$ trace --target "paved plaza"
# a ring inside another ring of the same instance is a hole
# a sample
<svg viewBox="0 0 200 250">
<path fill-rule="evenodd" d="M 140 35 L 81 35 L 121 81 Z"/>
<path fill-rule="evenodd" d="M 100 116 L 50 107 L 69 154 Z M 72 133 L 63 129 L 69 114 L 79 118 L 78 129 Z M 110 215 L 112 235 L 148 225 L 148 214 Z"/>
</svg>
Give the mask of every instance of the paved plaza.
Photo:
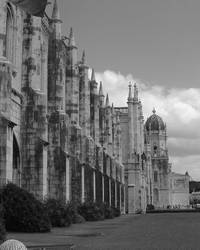
<svg viewBox="0 0 200 250">
<path fill-rule="evenodd" d="M 78 225 L 73 225 L 68 228 L 54 228 L 51 233 L 39 234 L 32 234 L 10 233 L 8 237 L 20 240 L 27 245 L 42 244 L 65 244 L 72 243 L 75 245 L 75 249 L 95 249 L 93 250 L 108 249 L 114 250 L 118 249 L 123 250 L 146 249 L 158 250 L 167 249 L 174 250 L 178 249 L 187 250 L 200 249 L 200 213 L 175 213 L 171 214 L 157 214 L 135 215 L 130 215 L 122 216 L 119 218 L 97 222 L 88 222 Z"/>
</svg>

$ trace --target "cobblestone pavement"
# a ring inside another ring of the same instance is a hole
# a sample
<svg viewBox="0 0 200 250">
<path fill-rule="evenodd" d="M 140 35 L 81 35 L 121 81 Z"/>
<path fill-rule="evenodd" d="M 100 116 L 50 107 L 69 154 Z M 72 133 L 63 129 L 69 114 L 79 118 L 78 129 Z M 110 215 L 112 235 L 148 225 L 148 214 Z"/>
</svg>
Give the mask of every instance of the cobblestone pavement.
<svg viewBox="0 0 200 250">
<path fill-rule="evenodd" d="M 68 228 L 54 228 L 51 233 L 39 234 L 10 233 L 8 237 L 20 240 L 28 245 L 41 244 L 41 243 L 50 244 L 75 243 L 75 249 L 82 250 L 89 249 L 96 250 L 105 249 L 114 250 L 118 249 L 123 250 L 145 249 L 160 250 L 170 249 L 171 250 L 196 250 L 200 249 L 200 213 L 174 213 L 172 214 L 158 214 L 132 215 L 122 216 L 119 218 L 97 222 L 87 222 L 83 224 L 73 225 Z"/>
</svg>

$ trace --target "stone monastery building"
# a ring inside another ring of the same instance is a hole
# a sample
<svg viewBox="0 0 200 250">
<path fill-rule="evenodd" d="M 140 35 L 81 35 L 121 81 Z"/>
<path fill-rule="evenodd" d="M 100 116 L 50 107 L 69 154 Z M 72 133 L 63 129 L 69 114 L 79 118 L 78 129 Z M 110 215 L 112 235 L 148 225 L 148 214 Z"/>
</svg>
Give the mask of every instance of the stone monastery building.
<svg viewBox="0 0 200 250">
<path fill-rule="evenodd" d="M 7 0 L 1 0 L 0 7 L 0 163 L 0 186 L 12 182 L 31 192 L 40 199 L 48 197 L 81 202 L 88 201 L 105 202 L 114 207 L 120 208 L 122 212 L 130 212 L 145 211 L 147 204 L 152 204 L 158 207 L 172 205 L 172 200 L 176 203 L 176 199 L 172 199 L 173 194 L 171 179 L 171 166 L 168 159 L 166 126 L 161 118 L 153 110 L 153 115 L 148 118 L 145 124 L 142 112 L 142 105 L 138 98 L 138 91 L 137 86 L 129 86 L 128 107 L 115 107 L 109 103 L 109 96 L 104 96 L 102 83 L 98 84 L 95 79 L 95 73 L 93 69 L 90 80 L 88 76 L 89 65 L 87 65 L 85 51 L 80 60 L 77 55 L 78 50 L 72 28 L 68 37 L 63 36 L 61 32 L 61 22 L 57 1 L 55 0 L 51 19 L 45 13 L 42 18 L 29 14 Z M 179 203 L 187 204 L 187 196 L 188 174 L 182 176 L 182 183 L 186 189 L 178 191 Z"/>
</svg>

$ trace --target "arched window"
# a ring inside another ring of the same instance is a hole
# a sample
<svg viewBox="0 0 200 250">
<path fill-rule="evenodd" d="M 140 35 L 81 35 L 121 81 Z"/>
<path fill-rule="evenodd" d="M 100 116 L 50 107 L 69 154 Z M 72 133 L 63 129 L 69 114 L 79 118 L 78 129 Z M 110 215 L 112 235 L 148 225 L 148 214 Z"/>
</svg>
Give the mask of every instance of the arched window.
<svg viewBox="0 0 200 250">
<path fill-rule="evenodd" d="M 17 140 L 14 134 L 13 135 L 13 173 L 12 182 L 19 186 L 20 186 L 20 152 Z"/>
<path fill-rule="evenodd" d="M 5 55 L 7 59 L 11 62 L 14 62 L 14 16 L 12 8 L 10 4 L 8 2 L 7 6 L 7 10 L 6 27 L 6 32 L 5 49 Z"/>
<path fill-rule="evenodd" d="M 158 182 L 158 172 L 156 171 L 154 171 L 154 182 Z"/>
<path fill-rule="evenodd" d="M 158 189 L 154 189 L 153 191 L 154 199 L 154 204 L 156 204 L 159 200 L 159 193 Z"/>
</svg>

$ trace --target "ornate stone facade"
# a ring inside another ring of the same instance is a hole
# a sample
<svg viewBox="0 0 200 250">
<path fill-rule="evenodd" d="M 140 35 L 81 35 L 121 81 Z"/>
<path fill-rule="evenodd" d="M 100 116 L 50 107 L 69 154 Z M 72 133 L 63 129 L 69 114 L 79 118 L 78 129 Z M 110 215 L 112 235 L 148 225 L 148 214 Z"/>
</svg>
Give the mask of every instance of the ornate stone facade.
<svg viewBox="0 0 200 250">
<path fill-rule="evenodd" d="M 138 97 L 138 90 L 136 85 L 134 85 L 134 92 L 132 96 L 132 86 L 130 83 L 129 88 L 128 102 L 127 100 L 128 107 L 124 107 L 114 108 L 119 115 L 120 125 L 122 132 L 122 161 L 125 167 L 126 208 L 126 212 L 130 213 L 141 212 L 145 212 L 148 204 L 154 205 L 157 208 L 164 208 L 175 205 L 186 206 L 189 202 L 189 176 L 185 175 L 175 174 L 171 172 L 171 165 L 169 161 L 167 145 L 167 135 L 166 126 L 163 121 L 162 118 L 157 115 L 154 108 L 153 113 L 144 124 L 144 119 L 142 109 L 142 105 Z M 177 177 L 182 184 L 176 187 L 176 181 Z"/>
<path fill-rule="evenodd" d="M 161 118 L 154 113 L 145 123 L 142 111 L 142 105 L 138 97 L 138 90 L 136 84 L 132 93 L 132 85 L 129 86 L 128 107 L 115 108 L 109 101 L 109 96 L 104 96 L 102 83 L 98 84 L 95 78 L 95 73 L 94 69 L 89 80 L 88 75 L 89 67 L 86 62 L 86 56 L 84 51 L 80 60 L 78 56 L 78 52 L 72 28 L 68 37 L 63 36 L 61 32 L 62 22 L 56 0 L 51 19 L 45 14 L 43 18 L 32 16 L 13 5 L 7 0 L 1 0 L 0 9 L 0 138 L 0 186 L 11 181 L 28 190 L 41 199 L 48 197 L 80 202 L 89 201 L 105 202 L 128 213 L 145 212 L 147 204 L 152 204 L 160 208 L 175 203 L 178 191 L 174 189 L 173 193 L 171 167 L 168 159 L 166 127 Z"/>
<path fill-rule="evenodd" d="M 91 80 L 87 78 L 89 68 L 86 62 L 85 51 L 80 61 L 77 55 L 78 50 L 72 28 L 68 38 L 64 37 L 61 32 L 62 22 L 60 18 L 57 2 L 55 1 L 51 19 L 46 15 L 42 18 L 29 15 L 6 0 L 1 0 L 0 9 L 0 121 L 0 184 L 2 185 L 8 182 L 14 182 L 33 193 L 40 199 L 47 197 L 58 198 L 68 201 L 73 200 L 81 202 L 90 201 L 105 202 L 124 211 L 124 168 L 122 164 L 121 130 L 118 115 L 114 112 L 114 108 L 110 106 L 108 96 L 105 103 L 102 85 L 98 86 L 93 69 Z"/>
<path fill-rule="evenodd" d="M 122 132 L 122 160 L 125 167 L 126 201 L 126 212 L 129 213 L 141 212 L 145 212 L 147 204 L 152 204 L 151 199 L 151 178 L 152 174 L 151 165 L 151 158 L 149 154 L 147 145 L 144 142 L 144 119 L 142 110 L 142 106 L 141 102 L 138 97 L 138 90 L 136 85 L 134 85 L 134 92 L 132 96 L 132 87 L 130 83 L 129 88 L 128 102 L 127 100 L 128 107 L 124 107 L 114 108 L 119 115 L 120 125 Z"/>
</svg>

